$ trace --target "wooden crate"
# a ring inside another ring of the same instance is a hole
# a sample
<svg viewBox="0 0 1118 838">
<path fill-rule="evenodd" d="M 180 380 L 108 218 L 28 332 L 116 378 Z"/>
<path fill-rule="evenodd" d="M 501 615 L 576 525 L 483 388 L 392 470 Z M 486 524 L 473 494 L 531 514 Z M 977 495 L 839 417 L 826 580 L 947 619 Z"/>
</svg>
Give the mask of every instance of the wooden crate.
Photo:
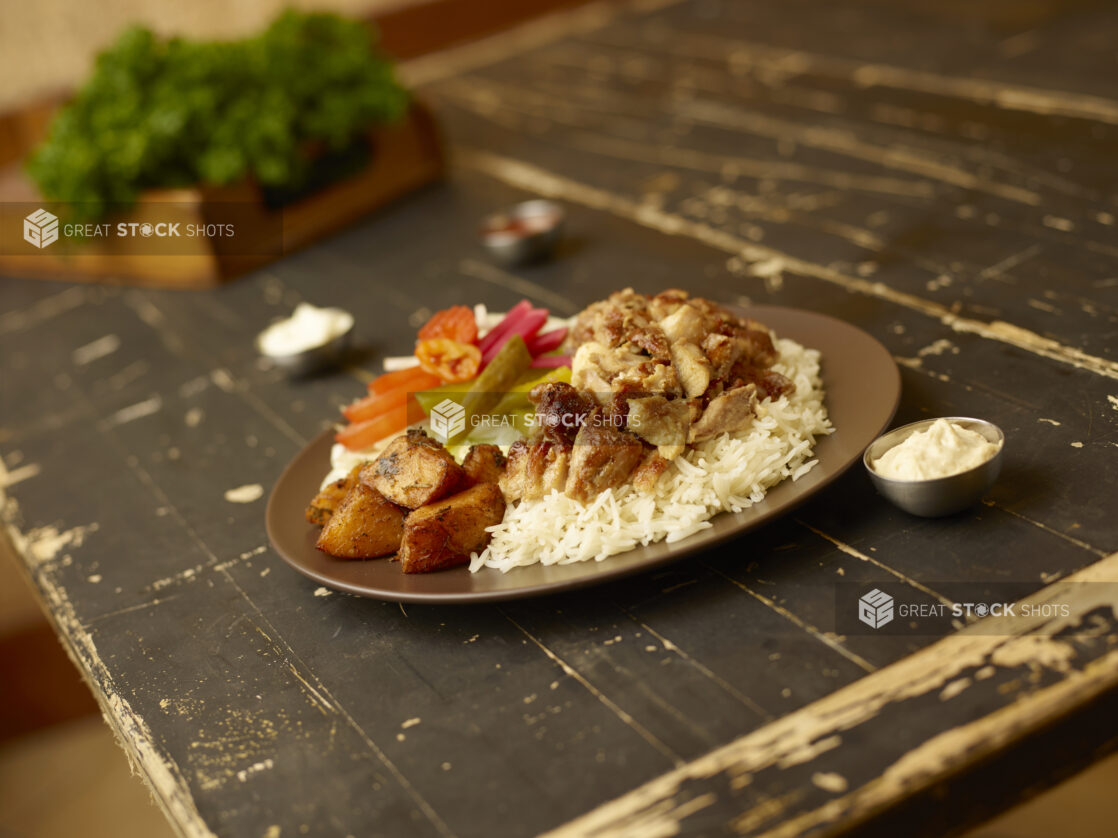
<svg viewBox="0 0 1118 838">
<path fill-rule="evenodd" d="M 132 238 L 89 239 L 86 246 L 63 248 L 64 242 L 41 249 L 22 241 L 23 217 L 42 202 L 19 162 L 10 162 L 0 170 L 0 274 L 20 276 L 186 288 L 207 287 L 232 279 L 324 237 L 398 198 L 440 178 L 445 168 L 435 122 L 425 107 L 416 103 L 402 123 L 370 132 L 370 160 L 357 171 L 278 207 L 269 206 L 264 190 L 250 180 L 230 186 L 146 191 L 134 209 L 106 220 L 111 224 L 176 221 L 184 226 L 235 223 L 236 237 L 201 236 L 169 242 L 161 249 L 157 241 Z"/>
</svg>

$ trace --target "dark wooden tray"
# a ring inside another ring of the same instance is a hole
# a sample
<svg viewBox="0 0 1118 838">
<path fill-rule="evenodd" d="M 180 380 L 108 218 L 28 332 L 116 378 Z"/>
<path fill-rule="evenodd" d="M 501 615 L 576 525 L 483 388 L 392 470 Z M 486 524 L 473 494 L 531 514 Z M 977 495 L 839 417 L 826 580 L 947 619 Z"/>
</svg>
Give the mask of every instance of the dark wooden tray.
<svg viewBox="0 0 1118 838">
<path fill-rule="evenodd" d="M 175 241 L 172 249 L 159 249 L 154 241 L 123 238 L 98 239 L 78 248 L 53 247 L 39 250 L 18 238 L 29 207 L 33 210 L 42 200 L 17 161 L 0 168 L 0 224 L 5 242 L 0 251 L 0 273 L 32 277 L 128 283 L 152 286 L 191 288 L 212 286 L 233 278 L 324 237 L 400 197 L 442 177 L 444 163 L 435 123 L 429 112 L 417 102 L 401 124 L 374 130 L 368 137 L 368 163 L 304 195 L 270 195 L 250 180 L 226 187 L 207 187 L 146 191 L 134 209 L 110 219 L 112 223 L 174 220 L 185 226 L 235 222 L 235 239 L 203 236 Z"/>
</svg>

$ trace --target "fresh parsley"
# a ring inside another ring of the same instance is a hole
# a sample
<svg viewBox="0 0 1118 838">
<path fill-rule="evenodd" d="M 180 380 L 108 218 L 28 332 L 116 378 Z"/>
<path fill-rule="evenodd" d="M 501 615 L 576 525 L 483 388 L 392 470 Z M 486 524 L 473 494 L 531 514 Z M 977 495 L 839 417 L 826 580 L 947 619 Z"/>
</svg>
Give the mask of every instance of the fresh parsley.
<svg viewBox="0 0 1118 838">
<path fill-rule="evenodd" d="M 391 63 L 375 50 L 368 26 L 330 14 L 283 12 L 261 35 L 237 41 L 197 41 L 180 38 L 162 39 L 143 27 L 130 28 L 98 58 L 91 78 L 54 118 L 47 138 L 29 160 L 28 169 L 46 199 L 68 202 L 75 217 L 94 220 L 110 210 L 131 206 L 144 188 L 186 186 L 198 183 L 226 184 L 250 175 L 265 186 L 298 185 L 310 165 L 308 150 L 314 143 L 339 150 L 372 126 L 400 120 L 408 106 L 408 95 L 396 80 Z"/>
</svg>

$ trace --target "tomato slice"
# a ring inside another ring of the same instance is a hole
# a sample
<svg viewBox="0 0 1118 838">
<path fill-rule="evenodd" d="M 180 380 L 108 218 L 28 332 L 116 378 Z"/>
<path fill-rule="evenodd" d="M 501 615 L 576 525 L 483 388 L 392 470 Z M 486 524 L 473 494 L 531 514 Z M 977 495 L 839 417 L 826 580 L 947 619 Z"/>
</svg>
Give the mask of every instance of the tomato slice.
<svg viewBox="0 0 1118 838">
<path fill-rule="evenodd" d="M 473 310 L 465 306 L 455 306 L 435 313 L 420 330 L 417 338 L 422 341 L 443 338 L 453 340 L 461 343 L 472 344 L 476 343 L 478 338 L 478 330 Z"/>
<path fill-rule="evenodd" d="M 443 338 L 418 341 L 416 348 L 416 355 L 423 369 L 445 382 L 465 382 L 477 376 L 482 359 L 481 352 L 477 346 Z"/>
</svg>

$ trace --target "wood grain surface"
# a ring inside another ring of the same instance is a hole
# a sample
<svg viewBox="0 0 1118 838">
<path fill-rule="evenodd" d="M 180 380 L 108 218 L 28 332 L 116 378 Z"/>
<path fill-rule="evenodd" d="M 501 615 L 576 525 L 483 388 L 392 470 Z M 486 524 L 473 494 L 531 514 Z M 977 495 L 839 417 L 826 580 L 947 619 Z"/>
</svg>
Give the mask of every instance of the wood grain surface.
<svg viewBox="0 0 1118 838">
<path fill-rule="evenodd" d="M 1102 755 L 1118 740 L 1118 529 L 1114 524 L 1118 403 L 1116 195 L 1118 102 L 1113 46 L 1118 10 L 1093 3 L 689 2 L 586 7 L 404 68 L 436 108 L 452 153 L 453 176 L 380 217 L 232 284 L 198 293 L 2 281 L 0 333 L 4 522 L 58 630 L 171 819 L 183 835 L 712 835 L 950 834 Z M 998 423 L 1008 436 L 1004 475 L 981 505 L 945 520 L 913 519 L 876 496 L 865 475 L 855 470 L 794 514 L 692 561 L 595 589 L 496 607 L 403 607 L 331 593 L 289 571 L 265 546 L 262 500 L 235 504 L 225 492 L 248 485 L 266 492 L 286 462 L 360 391 L 381 355 L 405 352 L 431 308 L 480 301 L 501 309 L 526 296 L 564 315 L 626 284 L 647 292 L 677 285 L 714 298 L 800 307 L 842 318 L 881 339 L 901 366 L 904 388 L 897 424 L 933 415 L 975 415 Z M 293 383 L 255 357 L 251 337 L 301 300 L 349 307 L 358 317 L 359 352 L 339 374 Z M 959 585 L 988 600 L 1011 586 L 1025 607 L 1060 603 L 1066 614 L 961 620 L 939 632 L 840 630 L 843 590 L 888 587 L 915 604 L 951 602 Z M 554 263 L 512 272 L 489 264 L 475 239 L 479 219 L 494 208 L 540 193 L 563 200 L 570 212 L 568 241 Z"/>
</svg>

